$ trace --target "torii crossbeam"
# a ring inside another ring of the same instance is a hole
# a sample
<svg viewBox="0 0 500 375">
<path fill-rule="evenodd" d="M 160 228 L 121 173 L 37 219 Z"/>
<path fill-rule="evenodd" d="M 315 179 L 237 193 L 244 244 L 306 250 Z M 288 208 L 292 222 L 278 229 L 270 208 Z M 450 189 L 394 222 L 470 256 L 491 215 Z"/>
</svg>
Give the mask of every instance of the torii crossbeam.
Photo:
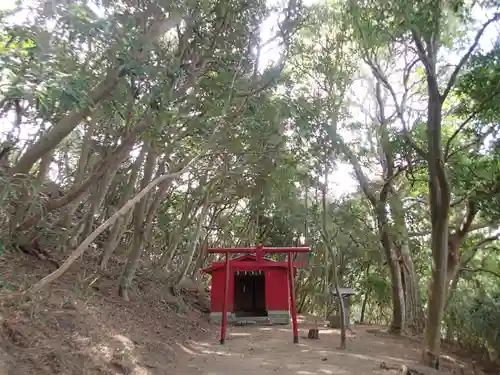
<svg viewBox="0 0 500 375">
<path fill-rule="evenodd" d="M 294 253 L 308 253 L 311 249 L 308 247 L 265 247 L 261 245 L 254 246 L 256 247 L 234 248 L 209 248 L 207 253 L 214 253 L 225 254 L 225 264 L 224 268 L 225 274 L 224 295 L 220 339 L 220 343 L 222 346 L 225 342 L 227 326 L 227 316 L 230 276 L 232 275 L 230 258 L 232 254 L 238 253 L 255 254 L 258 262 L 263 262 L 265 253 L 288 253 L 288 266 L 287 270 L 288 274 L 289 283 L 290 306 L 292 318 L 293 338 L 293 343 L 298 343 L 298 335 L 297 316 L 296 301 L 294 283 L 294 268 L 300 264 L 294 264 L 292 257 Z"/>
</svg>

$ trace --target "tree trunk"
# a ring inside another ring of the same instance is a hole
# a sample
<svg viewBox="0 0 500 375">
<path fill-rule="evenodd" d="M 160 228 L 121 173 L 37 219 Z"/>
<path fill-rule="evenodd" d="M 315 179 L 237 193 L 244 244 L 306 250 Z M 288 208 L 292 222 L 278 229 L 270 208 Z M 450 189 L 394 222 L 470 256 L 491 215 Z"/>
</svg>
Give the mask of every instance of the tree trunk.
<svg viewBox="0 0 500 375">
<path fill-rule="evenodd" d="M 98 185 L 95 190 L 94 194 L 92 194 L 90 199 L 91 203 L 89 214 L 86 219 L 84 223 L 84 227 L 80 236 L 83 236 L 82 240 L 88 236 L 92 232 L 96 216 L 100 210 L 110 186 L 114 179 L 116 175 L 123 160 L 118 164 L 116 164 L 111 168 L 106 171 Z M 70 243 L 70 247 L 73 247 L 75 245 Z"/>
<path fill-rule="evenodd" d="M 200 237 L 202 233 L 203 228 L 202 226 L 207 214 L 209 206 L 208 199 L 209 192 L 206 192 L 203 201 L 203 206 L 199 216 L 197 226 L 191 242 L 191 248 L 187 257 L 184 261 L 184 265 L 182 270 L 177 280 L 177 285 L 185 278 L 190 267 L 195 254 L 198 247 Z"/>
<path fill-rule="evenodd" d="M 371 292 L 371 288 L 368 288 L 365 292 L 362 304 L 360 316 L 360 324 L 364 324 L 366 307 L 368 302 L 369 296 L 369 295 Z M 368 263 L 366 270 L 366 274 L 365 276 L 367 280 L 370 274 L 369 272 L 370 270 L 370 263 Z"/>
<path fill-rule="evenodd" d="M 436 219 L 433 224 L 433 231 L 431 239 L 431 243 L 433 255 L 433 263 L 431 284 L 429 288 L 428 305 L 427 317 L 424 344 L 425 342 L 424 357 L 424 362 L 429 366 L 433 368 L 439 369 L 439 361 L 441 338 L 441 326 L 446 295 L 447 273 L 446 274 L 447 241 L 448 220 L 446 213 L 446 217 L 441 217 Z"/>
<path fill-rule="evenodd" d="M 447 290 L 445 299 L 448 300 L 448 294 L 453 286 L 454 281 L 459 277 L 460 268 L 464 266 L 464 262 L 471 261 L 462 259 L 462 255 L 459 250 L 472 227 L 474 219 L 476 216 L 478 211 L 475 202 L 470 198 L 467 203 L 467 209 L 462 221 L 453 234 L 449 235 L 448 240 L 448 250 L 447 273 Z"/>
<path fill-rule="evenodd" d="M 163 202 L 166 198 L 171 192 L 171 185 L 170 181 L 166 181 L 159 185 L 156 194 L 152 197 L 146 217 L 145 222 L 145 236 L 144 240 L 148 247 L 150 243 L 153 232 L 154 220 L 158 210 Z M 160 174 L 164 173 L 165 167 L 165 162 L 160 164 L 158 171 L 160 172 Z"/>
<path fill-rule="evenodd" d="M 105 270 L 107 268 L 107 264 L 129 222 L 132 215 L 132 210 L 127 215 L 120 217 L 114 225 L 110 235 L 106 241 L 100 261 L 100 266 L 101 270 Z M 123 206 L 132 196 L 138 178 L 139 172 L 144 160 L 147 149 L 147 144 L 144 144 L 131 170 L 129 179 L 125 191 L 121 196 L 119 202 L 119 206 Z"/>
<path fill-rule="evenodd" d="M 409 238 L 405 220 L 403 205 L 401 201 L 400 193 L 394 189 L 392 185 L 390 185 L 392 196 L 390 201 L 391 205 L 391 212 L 394 222 L 394 235 L 398 242 L 398 246 L 402 276 L 401 276 L 404 281 L 404 297 L 406 317 L 406 325 L 418 332 L 422 332 L 424 325 L 424 315 L 419 286 L 419 279 L 413 262 L 409 245 Z"/>
<path fill-rule="evenodd" d="M 391 293 L 393 309 L 392 310 L 392 319 L 389 330 L 391 333 L 400 334 L 405 328 L 406 323 L 403 282 L 401 275 L 401 268 L 392 242 L 388 230 L 387 212 L 386 211 L 385 204 L 380 203 L 377 212 L 378 224 L 381 241 L 389 268 L 391 277 Z"/>
<path fill-rule="evenodd" d="M 384 185 L 381 190 L 378 199 L 370 187 L 369 182 L 361 167 L 360 163 L 350 149 L 343 142 L 339 142 L 341 147 L 353 167 L 356 176 L 362 190 L 374 209 L 380 240 L 387 262 L 389 268 L 391 281 L 392 317 L 389 330 L 395 334 L 400 334 L 405 327 L 406 321 L 404 293 L 402 275 L 397 253 L 390 235 L 391 228 L 388 221 L 386 207 L 388 194 L 391 188 L 391 181 L 394 175 L 394 165 L 387 141 L 387 132 L 383 129 L 387 125 L 383 120 L 381 126 L 381 142 L 380 158 L 384 173 Z M 380 85 L 377 85 L 377 97 L 380 101 Z M 385 118 L 383 112 L 379 116 L 382 120 Z M 383 111 L 383 106 L 379 105 L 379 110 Z"/>
<path fill-rule="evenodd" d="M 47 177 L 48 172 L 49 174 L 51 163 L 52 165 L 53 157 L 52 153 L 47 153 L 41 160 L 39 168 L 39 171 L 37 176 L 38 182 L 41 186 L 43 186 Z"/>
<path fill-rule="evenodd" d="M 200 248 L 200 252 L 198 257 L 194 265 L 192 272 L 193 276 L 200 269 L 204 266 L 205 262 L 208 257 L 208 254 L 207 250 L 209 246 L 210 229 L 215 223 L 218 217 L 226 210 L 228 205 L 226 203 L 222 208 L 218 209 L 214 207 L 213 213 L 209 222 L 208 229 L 207 229 L 203 240 Z"/>
<path fill-rule="evenodd" d="M 50 283 L 56 280 L 65 273 L 68 268 L 84 253 L 92 242 L 103 232 L 116 222 L 119 217 L 123 216 L 133 208 L 142 198 L 146 196 L 159 184 L 166 180 L 175 178 L 181 175 L 195 163 L 204 153 L 204 151 L 193 158 L 182 167 L 178 167 L 176 172 L 174 172 L 160 176 L 151 182 L 133 198 L 130 200 L 100 226 L 76 248 L 64 263 L 56 270 L 42 279 L 28 290 L 28 293 L 32 294 L 38 292 Z"/>
<path fill-rule="evenodd" d="M 143 197 L 141 201 L 136 205 L 134 213 L 134 233 L 132 243 L 132 248 L 129 253 L 119 284 L 119 295 L 127 301 L 129 300 L 129 291 L 141 256 L 144 237 L 144 229 L 148 198 L 149 193 Z M 141 191 L 145 188 L 152 179 L 157 159 L 157 154 L 154 146 L 150 146 L 150 148 L 144 168 L 144 173 L 141 185 Z"/>
<path fill-rule="evenodd" d="M 449 305 L 452 299 L 455 292 L 456 292 L 458 284 L 460 280 L 460 271 L 459 271 L 457 272 L 456 272 L 455 276 L 451 282 L 450 285 L 448 292 L 446 296 L 445 311 Z"/>
<path fill-rule="evenodd" d="M 72 187 L 63 197 L 50 200 L 45 207 L 45 214 L 52 212 L 65 206 L 71 203 L 90 187 L 97 182 L 102 175 L 106 173 L 109 168 L 113 168 L 117 164 L 121 164 L 122 160 L 125 158 L 136 141 L 139 134 L 146 130 L 152 124 L 152 117 L 148 116 L 136 126 L 130 134 L 126 136 L 120 145 L 107 157 L 105 159 L 90 176 L 79 185 Z M 18 226 L 17 230 L 21 231 L 30 228 L 38 223 L 41 217 L 41 213 L 28 218 Z"/>
<path fill-rule="evenodd" d="M 404 280 L 404 298 L 406 318 L 406 326 L 419 333 L 423 331 L 424 325 L 424 314 L 421 299 L 418 280 L 419 280 L 407 243 L 403 243 L 400 248 L 402 280 Z"/>
<path fill-rule="evenodd" d="M 450 199 L 450 193 L 442 151 L 441 132 L 441 100 L 437 83 L 435 65 L 431 65 L 427 68 L 428 100 L 427 137 L 428 143 L 428 178 L 431 224 L 432 228 L 431 235 L 431 245 L 433 262 L 431 283 L 429 288 L 428 309 L 424 341 L 423 362 L 431 367 L 439 369 L 439 363 L 441 339 L 441 327 L 446 295 L 448 276 L 447 268 L 448 256 L 448 230 Z"/>
<path fill-rule="evenodd" d="M 346 349 L 346 324 L 345 307 L 343 297 L 340 291 L 339 280 L 337 272 L 338 265 L 337 258 L 336 260 L 337 255 L 330 243 L 329 236 L 325 230 L 327 225 L 323 225 L 322 234 L 323 239 L 325 243 L 325 250 L 331 254 L 332 262 L 333 274 L 332 274 L 337 297 L 338 297 L 339 301 L 340 311 L 339 310 L 340 318 L 340 326 L 341 332 L 340 339 L 340 349 Z"/>
<path fill-rule="evenodd" d="M 159 263 L 161 267 L 168 271 L 170 270 L 170 267 L 178 247 L 182 240 L 182 233 L 187 226 L 191 218 L 190 214 L 193 208 L 193 205 L 188 203 L 188 193 L 186 193 L 184 210 L 180 221 L 178 225 L 172 240 L 171 244 L 162 256 Z"/>
<path fill-rule="evenodd" d="M 207 233 L 206 232 L 205 237 L 201 243 L 200 248 L 200 250 L 197 258 L 192 270 L 191 271 L 191 275 L 193 276 L 197 275 L 197 271 L 201 269 L 204 265 L 206 260 L 208 257 L 208 251 L 207 253 L 208 245 L 208 238 L 209 234 Z"/>
<path fill-rule="evenodd" d="M 343 295 L 341 294 L 340 289 L 339 280 L 338 276 L 337 271 L 338 264 L 336 259 L 337 255 L 333 248 L 329 245 L 328 247 L 330 251 L 332 260 L 332 267 L 334 268 L 333 277 L 334 284 L 337 296 L 339 300 L 340 310 L 340 320 L 341 336 L 340 349 L 346 349 L 346 324 L 345 307 Z"/>
<path fill-rule="evenodd" d="M 89 123 L 83 138 L 76 174 L 74 180 L 74 185 L 80 185 L 85 178 L 85 174 L 90 162 L 91 141 L 99 116 L 97 111 L 92 118 Z M 66 208 L 60 218 L 58 224 L 66 227 L 67 229 L 61 239 L 61 243 L 67 243 L 71 232 L 71 225 L 73 222 L 73 217 L 78 205 L 78 197 L 75 201 L 67 205 Z M 85 194 L 81 194 L 82 198 Z"/>
<path fill-rule="evenodd" d="M 340 307 L 340 324 L 341 332 L 340 349 L 346 349 L 346 338 L 345 315 L 345 310 L 343 297 L 340 291 L 338 272 L 337 253 L 331 245 L 327 226 L 326 199 L 326 192 L 328 188 L 328 168 L 326 168 L 324 176 L 324 185 L 322 193 L 322 235 L 325 246 L 325 255 L 329 253 L 331 254 L 332 262 L 332 273 L 334 284 Z M 325 157 L 326 159 L 326 152 Z"/>
<path fill-rule="evenodd" d="M 364 296 L 361 309 L 360 318 L 360 324 L 364 324 L 365 320 L 365 314 L 368 301 L 370 293 L 371 293 L 371 288 L 367 290 L 366 289 Z"/>
<path fill-rule="evenodd" d="M 47 153 L 55 149 L 63 139 L 73 131 L 85 117 L 89 116 L 92 112 L 92 108 L 89 106 L 85 108 L 73 110 L 50 128 L 41 138 L 29 147 L 10 171 L 10 175 L 21 174 L 28 174 L 35 163 Z M 98 103 L 109 96 L 123 75 L 124 69 L 120 68 L 109 73 L 106 78 L 101 81 L 89 94 L 89 98 L 92 103 Z"/>
<path fill-rule="evenodd" d="M 116 221 L 106 242 L 104 246 L 103 252 L 100 259 L 99 264 L 101 270 L 106 270 L 110 258 L 113 253 L 118 245 L 129 223 L 132 216 L 133 211 L 129 211 L 126 215 L 122 216 Z"/>
</svg>

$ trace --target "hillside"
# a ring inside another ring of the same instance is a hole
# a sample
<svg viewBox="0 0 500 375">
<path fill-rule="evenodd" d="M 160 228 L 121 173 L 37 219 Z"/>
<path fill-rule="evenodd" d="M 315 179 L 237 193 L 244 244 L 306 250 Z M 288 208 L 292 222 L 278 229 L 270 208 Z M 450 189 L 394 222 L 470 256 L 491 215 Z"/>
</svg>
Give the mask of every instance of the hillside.
<svg viewBox="0 0 500 375">
<path fill-rule="evenodd" d="M 47 265 L 27 257 L 4 254 L 0 263 L 2 286 L 0 293 L 0 375 L 29 374 L 86 374 L 176 374 L 173 369 L 180 344 L 187 340 L 206 335 L 209 328 L 206 314 L 201 312 L 199 304 L 206 306 L 205 294 L 200 297 L 192 288 L 178 290 L 180 296 L 174 298 L 163 280 L 155 280 L 143 274 L 138 274 L 137 287 L 130 302 L 126 302 L 117 296 L 116 281 L 120 265 L 113 262 L 106 275 L 94 275 L 89 260 L 79 263 L 67 274 L 52 285 L 50 289 L 31 300 L 20 299 L 18 293 L 7 290 L 19 289 L 47 274 Z"/>
<path fill-rule="evenodd" d="M 292 343 L 290 327 L 261 327 L 255 326 L 231 327 L 226 345 L 221 347 L 214 336 L 201 340 L 190 340 L 184 350 L 185 354 L 181 359 L 177 374 L 182 375 L 206 375 L 210 374 L 225 375 L 235 374 L 239 375 L 266 374 L 282 375 L 291 374 L 306 375 L 339 374 L 374 375 L 482 375 L 483 373 L 470 358 L 459 357 L 448 349 L 442 356 L 442 367 L 440 371 L 427 368 L 420 363 L 422 343 L 418 340 L 386 334 L 386 327 L 358 325 L 349 335 L 346 350 L 339 350 L 339 330 L 320 327 L 320 340 L 310 340 L 306 339 L 308 329 L 314 327 L 314 319 L 309 316 L 301 316 L 300 323 L 301 342 L 297 345 Z"/>
<path fill-rule="evenodd" d="M 307 340 L 307 330 L 315 326 L 313 317 L 301 316 L 299 320 L 301 340 L 299 345 L 291 344 L 291 328 L 287 326 L 262 326 L 230 327 L 226 345 L 221 347 L 218 342 L 219 328 L 209 324 L 206 312 L 208 301 L 204 288 L 187 281 L 183 287 L 177 288 L 175 297 L 167 281 L 139 272 L 137 276 L 137 287 L 128 302 L 117 296 L 116 283 L 121 266 L 113 257 L 108 272 L 98 273 L 91 271 L 96 259 L 88 258 L 79 262 L 66 274 L 51 285 L 50 289 L 31 299 L 21 298 L 17 291 L 48 273 L 48 264 L 17 254 L 4 254 L 1 262 L 0 318 L 0 375 L 28 374 L 43 375 L 63 374 L 156 375 L 174 374 L 179 375 L 235 374 L 240 375 L 257 373 L 283 375 L 293 372 L 299 374 L 397 374 L 403 365 L 416 371 L 411 375 L 433 375 L 444 374 L 477 375 L 482 373 L 472 359 L 444 353 L 442 371 L 434 371 L 419 365 L 421 343 L 417 340 L 385 334 L 383 327 L 358 325 L 349 333 L 347 350 L 338 350 L 339 330 L 320 328 L 320 341 Z"/>
</svg>

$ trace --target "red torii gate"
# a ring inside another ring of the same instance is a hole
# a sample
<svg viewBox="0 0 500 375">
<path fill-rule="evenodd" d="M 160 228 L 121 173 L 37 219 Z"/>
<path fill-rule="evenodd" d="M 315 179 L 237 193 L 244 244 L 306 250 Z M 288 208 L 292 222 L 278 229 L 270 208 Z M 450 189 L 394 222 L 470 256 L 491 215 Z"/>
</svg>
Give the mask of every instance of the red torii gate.
<svg viewBox="0 0 500 375">
<path fill-rule="evenodd" d="M 231 263 L 230 258 L 231 254 L 240 253 L 255 254 L 258 262 L 266 267 L 263 261 L 266 253 L 288 253 L 288 267 L 287 267 L 289 282 L 289 288 L 293 334 L 293 342 L 298 344 L 298 333 L 297 318 L 296 301 L 294 283 L 294 268 L 303 264 L 301 263 L 294 263 L 292 257 L 293 253 L 308 253 L 311 249 L 308 247 L 265 247 L 261 245 L 254 246 L 256 247 L 234 248 L 209 248 L 207 253 L 214 253 L 225 254 L 225 263 L 224 267 L 225 275 L 224 296 L 223 305 L 221 331 L 220 344 L 223 345 L 225 341 L 227 325 L 228 295 L 231 271 Z"/>
</svg>

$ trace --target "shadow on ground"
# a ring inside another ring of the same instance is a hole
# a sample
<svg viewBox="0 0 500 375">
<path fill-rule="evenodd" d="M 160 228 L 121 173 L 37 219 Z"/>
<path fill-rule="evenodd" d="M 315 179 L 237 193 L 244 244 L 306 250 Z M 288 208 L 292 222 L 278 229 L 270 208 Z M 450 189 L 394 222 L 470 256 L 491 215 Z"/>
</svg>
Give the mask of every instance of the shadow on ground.
<svg viewBox="0 0 500 375">
<path fill-rule="evenodd" d="M 405 338 L 395 338 L 388 335 L 379 336 L 368 332 L 374 327 L 355 327 L 355 333 L 348 336 L 347 350 L 339 350 L 339 330 L 320 329 L 320 340 L 309 340 L 302 338 L 299 344 L 292 344 L 292 333 L 290 327 L 249 327 L 229 327 L 229 333 L 225 346 L 219 345 L 217 335 L 206 341 L 191 341 L 188 345 L 183 347 L 184 354 L 177 375 L 225 375 L 236 374 L 240 375 L 253 374 L 297 375 L 372 374 L 383 374 L 398 373 L 397 369 L 402 365 L 422 369 L 418 362 L 420 354 L 419 346 Z M 425 374 L 447 374 L 455 372 L 449 367 L 441 372 L 425 368 L 420 371 Z M 307 321 L 300 330 L 301 336 L 307 336 L 308 324 Z M 452 367 L 459 368 L 462 364 L 456 363 Z M 394 371 L 381 368 L 383 367 L 394 368 Z"/>
<path fill-rule="evenodd" d="M 165 284 L 142 275 L 137 278 L 137 287 L 132 294 L 132 299 L 129 303 L 116 296 L 116 287 L 121 265 L 115 264 L 116 270 L 97 275 L 95 282 L 93 277 L 87 277 L 87 285 L 74 285 L 82 273 L 90 275 L 84 263 L 78 268 L 54 283 L 49 290 L 28 301 L 8 290 L 0 289 L 0 375 L 29 374 L 51 375 L 56 374 L 81 375 L 114 374 L 158 375 L 171 374 L 176 360 L 179 343 L 205 335 L 210 328 L 207 316 L 189 304 L 189 298 L 176 298 L 168 294 Z M 45 265 L 38 265 L 29 258 L 16 257 L 2 264 L 0 276 L 19 289 L 41 278 L 50 271 Z M 13 263 L 18 275 L 27 275 L 25 279 L 12 277 Z"/>
</svg>

